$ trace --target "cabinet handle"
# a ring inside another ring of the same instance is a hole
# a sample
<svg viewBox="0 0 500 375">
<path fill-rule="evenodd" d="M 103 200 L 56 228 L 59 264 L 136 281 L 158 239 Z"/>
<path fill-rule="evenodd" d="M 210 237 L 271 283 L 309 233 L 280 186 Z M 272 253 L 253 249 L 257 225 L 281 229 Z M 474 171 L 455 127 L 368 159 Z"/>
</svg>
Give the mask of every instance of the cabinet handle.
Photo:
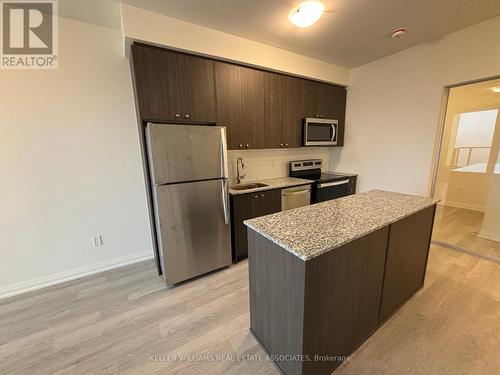
<svg viewBox="0 0 500 375">
<path fill-rule="evenodd" d="M 281 142 L 280 147 L 284 147 L 284 143 L 283 145 Z"/>
<path fill-rule="evenodd" d="M 260 197 L 263 198 L 264 196 L 264 194 L 261 194 Z"/>
<path fill-rule="evenodd" d="M 255 195 L 254 198 L 257 199 L 258 197 L 258 195 Z"/>
<path fill-rule="evenodd" d="M 180 114 L 178 113 L 176 113 L 175 116 L 175 118 L 180 118 Z"/>
<path fill-rule="evenodd" d="M 239 144 L 239 148 L 242 149 L 244 147 L 243 144 Z"/>
<path fill-rule="evenodd" d="M 246 148 L 249 148 L 250 146 L 250 144 L 246 144 Z"/>
<path fill-rule="evenodd" d="M 289 147 L 289 144 L 285 144 L 285 147 Z"/>
<path fill-rule="evenodd" d="M 316 118 L 320 118 L 320 115 L 318 114 L 315 115 Z"/>
<path fill-rule="evenodd" d="M 324 118 L 324 115 L 320 115 L 321 118 Z"/>
<path fill-rule="evenodd" d="M 190 117 L 190 115 L 189 114 L 185 114 L 184 117 L 184 118 L 189 119 Z"/>
</svg>

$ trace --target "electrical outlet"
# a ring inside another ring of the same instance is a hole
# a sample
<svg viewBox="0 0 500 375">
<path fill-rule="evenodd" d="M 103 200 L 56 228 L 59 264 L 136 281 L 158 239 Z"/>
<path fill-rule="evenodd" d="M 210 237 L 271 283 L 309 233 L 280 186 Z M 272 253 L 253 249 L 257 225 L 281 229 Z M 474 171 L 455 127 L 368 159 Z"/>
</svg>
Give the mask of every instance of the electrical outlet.
<svg viewBox="0 0 500 375">
<path fill-rule="evenodd" d="M 94 247 L 101 246 L 103 244 L 102 240 L 102 236 L 100 235 L 94 235 L 96 236 L 92 236 L 92 242 Z"/>
</svg>

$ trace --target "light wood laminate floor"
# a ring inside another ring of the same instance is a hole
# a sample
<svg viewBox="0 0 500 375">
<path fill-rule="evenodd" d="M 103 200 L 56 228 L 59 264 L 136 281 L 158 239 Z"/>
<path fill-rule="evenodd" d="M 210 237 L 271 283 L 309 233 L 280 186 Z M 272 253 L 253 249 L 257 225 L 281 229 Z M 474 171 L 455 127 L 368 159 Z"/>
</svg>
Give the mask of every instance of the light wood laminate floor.
<svg viewBox="0 0 500 375">
<path fill-rule="evenodd" d="M 249 332 L 247 262 L 242 262 L 237 265 L 170 289 L 165 288 L 155 273 L 153 262 L 146 262 L 16 297 L 0 301 L 0 374 L 266 374 L 278 374 L 276 368 L 268 361 L 259 359 L 264 353 Z M 439 374 L 498 375 L 500 369 L 500 265 L 463 253 L 434 246 L 431 250 L 425 287 L 358 349 L 350 361 L 337 370 L 334 374 L 395 374 Z M 182 354 L 201 355 L 220 354 L 235 361 L 198 361 L 186 362 L 171 360 Z M 250 355 L 249 360 L 238 360 L 237 354 Z"/>
<path fill-rule="evenodd" d="M 437 205 L 433 234 L 433 240 L 439 241 L 495 258 L 500 260 L 500 242 L 485 239 L 478 236 L 480 231 L 484 216 L 484 212 L 448 206 Z"/>
</svg>

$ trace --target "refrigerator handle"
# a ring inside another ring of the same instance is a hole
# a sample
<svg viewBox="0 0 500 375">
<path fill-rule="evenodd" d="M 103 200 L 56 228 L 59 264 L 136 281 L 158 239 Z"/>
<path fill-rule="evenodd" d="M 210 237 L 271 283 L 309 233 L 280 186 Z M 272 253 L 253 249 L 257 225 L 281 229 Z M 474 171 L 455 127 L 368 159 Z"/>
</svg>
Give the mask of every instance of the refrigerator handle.
<svg viewBox="0 0 500 375">
<path fill-rule="evenodd" d="M 226 128 L 224 126 L 220 129 L 221 133 L 221 145 L 222 149 L 221 151 L 222 155 L 221 159 L 222 167 L 223 178 L 228 178 L 228 169 L 227 148 Z"/>
<path fill-rule="evenodd" d="M 230 219 L 229 218 L 228 196 L 228 187 L 227 185 L 228 183 L 226 179 L 222 179 L 224 180 L 221 180 L 222 184 L 222 200 L 223 212 L 225 224 L 229 224 Z"/>
</svg>

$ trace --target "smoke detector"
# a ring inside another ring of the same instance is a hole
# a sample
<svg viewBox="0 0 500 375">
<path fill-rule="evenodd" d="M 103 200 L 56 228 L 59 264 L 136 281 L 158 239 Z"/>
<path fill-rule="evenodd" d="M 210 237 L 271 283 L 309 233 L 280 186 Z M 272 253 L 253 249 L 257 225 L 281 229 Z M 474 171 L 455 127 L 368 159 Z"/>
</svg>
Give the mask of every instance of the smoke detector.
<svg viewBox="0 0 500 375">
<path fill-rule="evenodd" d="M 408 28 L 402 27 L 400 28 L 398 28 L 392 31 L 391 36 L 393 39 L 397 39 L 401 38 L 406 35 L 407 29 Z"/>
</svg>

